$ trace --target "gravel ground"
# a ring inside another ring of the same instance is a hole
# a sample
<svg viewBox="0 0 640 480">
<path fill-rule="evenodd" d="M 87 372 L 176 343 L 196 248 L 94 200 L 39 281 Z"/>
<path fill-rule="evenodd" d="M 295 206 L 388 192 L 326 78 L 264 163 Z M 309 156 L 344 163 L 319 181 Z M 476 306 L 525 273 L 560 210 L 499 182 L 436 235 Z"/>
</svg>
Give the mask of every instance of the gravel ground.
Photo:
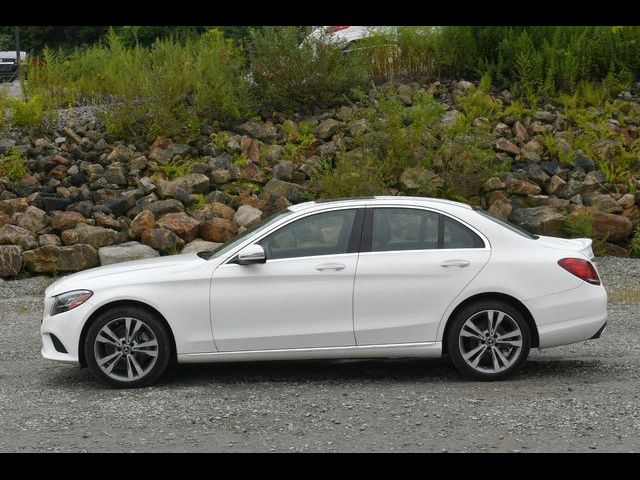
<svg viewBox="0 0 640 480">
<path fill-rule="evenodd" d="M 153 388 L 127 391 L 107 390 L 98 385 L 86 370 L 40 359 L 39 325 L 43 291 L 52 280 L 44 276 L 0 283 L 0 451 L 478 451 L 640 451 L 640 260 L 601 258 L 596 262 L 610 294 L 609 327 L 602 339 L 533 353 L 521 373 L 510 381 L 495 383 L 466 382 L 445 360 L 408 360 L 307 361 L 178 366 Z"/>
<path fill-rule="evenodd" d="M 0 89 L 3 89 L 8 96 L 18 98 L 22 98 L 22 89 L 19 81 L 16 81 L 0 83 Z"/>
</svg>

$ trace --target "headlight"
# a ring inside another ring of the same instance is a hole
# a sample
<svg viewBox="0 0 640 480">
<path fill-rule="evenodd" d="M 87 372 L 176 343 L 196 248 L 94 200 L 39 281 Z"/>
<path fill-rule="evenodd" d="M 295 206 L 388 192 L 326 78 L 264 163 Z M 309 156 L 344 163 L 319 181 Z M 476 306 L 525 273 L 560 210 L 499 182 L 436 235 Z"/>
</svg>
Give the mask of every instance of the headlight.
<svg viewBox="0 0 640 480">
<path fill-rule="evenodd" d="M 51 311 L 51 315 L 55 315 L 61 313 L 71 310 L 81 305 L 89 299 L 93 294 L 93 292 L 86 290 L 74 290 L 54 297 L 54 303 Z"/>
</svg>

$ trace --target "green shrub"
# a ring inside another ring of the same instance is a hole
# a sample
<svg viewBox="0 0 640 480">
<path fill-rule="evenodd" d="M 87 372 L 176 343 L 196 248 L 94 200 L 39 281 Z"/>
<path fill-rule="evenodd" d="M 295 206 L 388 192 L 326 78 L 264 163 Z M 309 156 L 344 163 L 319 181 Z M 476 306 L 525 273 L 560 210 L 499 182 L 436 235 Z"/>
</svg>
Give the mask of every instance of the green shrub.
<svg viewBox="0 0 640 480">
<path fill-rule="evenodd" d="M 159 164 L 153 161 L 150 165 L 150 170 L 154 172 L 162 172 L 167 179 L 171 180 L 185 176 L 192 173 L 192 165 L 203 161 L 201 159 L 188 156 L 183 158 L 172 160 L 165 164 Z"/>
<path fill-rule="evenodd" d="M 41 96 L 35 96 L 25 100 L 12 99 L 11 103 L 12 111 L 12 121 L 15 125 L 24 127 L 35 128 L 42 126 L 45 118 L 45 106 Z"/>
<path fill-rule="evenodd" d="M 451 126 L 443 125 L 440 121 L 444 112 L 441 106 L 426 92 L 415 92 L 411 106 L 406 107 L 398 98 L 396 90 L 391 86 L 380 91 L 376 99 L 377 107 L 374 111 L 365 109 L 360 115 L 368 121 L 370 131 L 361 136 L 351 138 L 357 145 L 348 154 L 340 153 L 334 163 L 325 163 L 325 167 L 315 177 L 320 196 L 368 195 L 387 191 L 398 186 L 400 176 L 407 168 L 418 167 L 433 172 L 432 178 L 421 189 L 423 195 L 446 195 L 453 198 L 467 199 L 469 182 L 477 184 L 480 180 L 507 170 L 510 165 L 509 160 L 496 155 L 493 149 L 494 139 L 487 130 L 473 128 L 463 117 L 458 125 Z M 492 110 L 500 106 L 488 99 L 474 99 L 469 102 L 470 108 L 478 102 Z M 459 181 L 463 175 L 465 182 Z M 484 96 L 483 90 L 477 90 Z M 485 83 L 482 88 L 488 89 Z"/>
<path fill-rule="evenodd" d="M 187 212 L 192 215 L 194 211 L 201 209 L 207 205 L 207 195 L 203 194 L 196 194 L 192 196 L 194 197 L 194 199 L 193 203 L 187 208 Z"/>
<path fill-rule="evenodd" d="M 238 48 L 218 31 L 212 30 L 199 37 L 188 37 L 183 40 L 168 38 L 156 41 L 149 49 L 138 45 L 128 46 L 114 31 L 110 32 L 103 43 L 66 55 L 62 52 L 45 51 L 44 60 L 31 62 L 27 93 L 40 95 L 48 106 L 65 107 L 70 104 L 87 102 L 110 105 L 105 114 L 106 127 L 110 133 L 130 138 L 142 136 L 151 139 L 158 135 L 188 138 L 198 132 L 201 124 L 205 121 L 227 123 L 251 113 L 251 101 L 244 60 Z"/>
<path fill-rule="evenodd" d="M 565 232 L 568 238 L 590 238 L 593 236 L 592 229 L 592 217 L 587 213 L 577 213 L 579 214 L 565 216 L 564 225 Z"/>
<path fill-rule="evenodd" d="M 501 116 L 502 112 L 502 101 L 490 95 L 489 91 L 491 83 L 491 77 L 486 73 L 482 78 L 478 87 L 472 88 L 466 92 L 456 97 L 456 103 L 460 105 L 465 115 L 466 120 L 470 123 L 475 119 L 479 117 L 491 118 Z"/>
<path fill-rule="evenodd" d="M 338 155 L 334 163 L 325 160 L 314 177 L 315 195 L 321 198 L 339 198 L 378 195 L 386 193 L 386 185 L 377 160 L 367 156 L 360 151 L 353 150 Z"/>
<path fill-rule="evenodd" d="M 0 177 L 5 177 L 12 181 L 17 182 L 29 173 L 26 164 L 24 156 L 20 150 L 16 149 L 10 149 L 5 156 L 0 157 Z"/>
<path fill-rule="evenodd" d="M 277 111 L 291 112 L 300 110 L 310 112 L 315 107 L 321 108 L 334 106 L 342 102 L 350 96 L 353 89 L 362 87 L 366 84 L 367 72 L 364 63 L 359 55 L 344 54 L 340 45 L 324 40 L 300 42 L 299 28 L 291 27 L 268 27 L 261 29 L 252 29 L 247 44 L 248 60 L 251 67 L 253 90 L 262 110 L 266 112 Z"/>
</svg>

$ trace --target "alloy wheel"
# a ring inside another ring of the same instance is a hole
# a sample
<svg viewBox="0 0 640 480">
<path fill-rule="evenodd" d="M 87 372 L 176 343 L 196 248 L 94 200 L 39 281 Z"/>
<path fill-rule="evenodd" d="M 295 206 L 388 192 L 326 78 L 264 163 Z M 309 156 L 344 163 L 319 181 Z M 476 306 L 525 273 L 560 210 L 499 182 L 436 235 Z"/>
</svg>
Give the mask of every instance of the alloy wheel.
<svg viewBox="0 0 640 480">
<path fill-rule="evenodd" d="M 465 362 L 474 370 L 482 373 L 495 374 L 505 371 L 515 363 L 521 355 L 523 343 L 523 334 L 516 321 L 508 314 L 499 310 L 483 310 L 476 313 L 466 320 L 460 331 L 458 340 L 461 354 Z"/>
<path fill-rule="evenodd" d="M 106 375 L 115 380 L 129 382 L 141 379 L 152 370 L 157 360 L 159 347 L 158 340 L 152 329 L 141 320 L 130 317 L 122 317 L 111 320 L 99 330 L 94 343 L 94 354 L 97 365 Z"/>
</svg>

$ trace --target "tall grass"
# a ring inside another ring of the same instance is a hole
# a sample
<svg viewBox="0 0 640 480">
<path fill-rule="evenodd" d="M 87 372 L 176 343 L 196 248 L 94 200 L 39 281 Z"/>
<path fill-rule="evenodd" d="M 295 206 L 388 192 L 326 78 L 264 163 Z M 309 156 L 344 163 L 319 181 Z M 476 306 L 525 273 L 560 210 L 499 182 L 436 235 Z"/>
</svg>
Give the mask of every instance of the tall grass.
<svg viewBox="0 0 640 480">
<path fill-rule="evenodd" d="M 325 41 L 308 41 L 300 42 L 300 28 L 290 27 L 267 27 L 260 29 L 252 29 L 246 44 L 247 56 L 253 81 L 253 90 L 262 110 L 267 112 L 278 111 L 310 110 L 314 107 L 331 107 L 345 100 L 353 89 L 365 86 L 367 79 L 367 67 L 359 56 L 345 55 L 340 45 Z"/>
<path fill-rule="evenodd" d="M 407 78 L 419 80 L 433 80 L 441 77 L 477 79 L 487 72 L 499 83 L 513 84 L 521 95 L 533 99 L 539 95 L 552 93 L 558 90 L 573 91 L 581 81 L 603 81 L 609 74 L 628 82 L 640 74 L 640 57 L 636 54 L 640 42 L 640 27 L 574 26 L 507 27 L 503 26 L 477 27 L 399 27 L 395 34 L 375 36 L 365 42 L 371 50 L 371 72 L 376 79 Z M 388 48 L 389 43 L 398 46 L 392 50 Z"/>
<path fill-rule="evenodd" d="M 183 41 L 172 38 L 158 40 L 149 49 L 138 45 L 128 46 L 112 30 L 103 43 L 67 56 L 61 52 L 45 51 L 44 59 L 31 65 L 26 90 L 28 96 L 41 95 L 48 100 L 46 105 L 60 107 L 81 103 L 112 103 L 105 118 L 109 132 L 127 137 L 163 135 L 176 136 L 188 136 L 193 134 L 204 121 L 225 122 L 245 116 L 250 112 L 251 102 L 243 59 L 235 45 L 215 30 L 196 38 L 190 37 Z"/>
<path fill-rule="evenodd" d="M 378 33 L 356 45 L 346 55 L 340 46 L 325 41 L 301 42 L 301 27 L 267 27 L 250 29 L 241 41 L 229 40 L 218 30 L 209 30 L 200 36 L 192 34 L 158 39 L 149 47 L 136 43 L 135 37 L 124 39 L 112 30 L 99 44 L 68 54 L 46 48 L 41 59 L 33 58 L 25 88 L 28 99 L 38 98 L 44 110 L 82 103 L 110 104 L 105 117 L 110 132 L 128 137 L 163 135 L 190 137 L 203 122 L 229 123 L 237 119 L 275 112 L 311 112 L 316 108 L 331 107 L 356 98 L 359 90 L 368 88 L 371 82 L 382 83 L 395 80 L 479 79 L 486 74 L 500 88 L 509 87 L 516 96 L 534 108 L 541 97 L 563 93 L 570 96 L 576 94 L 592 105 L 599 105 L 603 100 L 602 93 L 613 94 L 628 87 L 632 79 L 640 77 L 640 27 L 587 26 L 583 27 L 461 27 L 403 26 L 385 33 Z M 501 106 L 488 101 L 480 106 L 474 99 L 474 104 L 490 112 Z"/>
</svg>

